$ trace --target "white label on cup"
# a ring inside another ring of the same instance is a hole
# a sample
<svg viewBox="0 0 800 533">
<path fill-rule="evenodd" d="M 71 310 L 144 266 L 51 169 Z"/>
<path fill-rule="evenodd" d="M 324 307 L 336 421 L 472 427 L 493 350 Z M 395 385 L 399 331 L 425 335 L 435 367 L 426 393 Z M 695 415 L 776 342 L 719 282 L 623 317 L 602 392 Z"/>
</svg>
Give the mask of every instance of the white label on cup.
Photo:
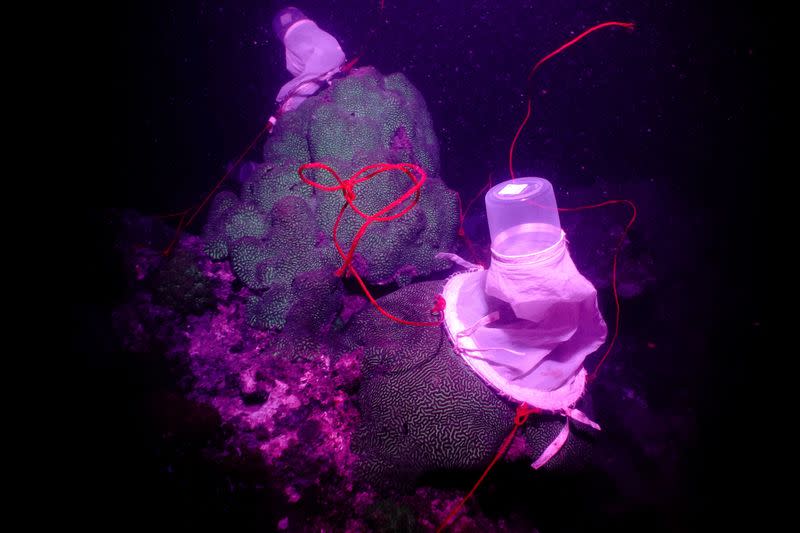
<svg viewBox="0 0 800 533">
<path fill-rule="evenodd" d="M 499 192 L 498 190 L 498 195 L 515 195 L 519 194 L 524 191 L 527 186 L 526 184 L 515 184 L 511 183 L 513 184 L 508 184 L 503 187 Z"/>
</svg>

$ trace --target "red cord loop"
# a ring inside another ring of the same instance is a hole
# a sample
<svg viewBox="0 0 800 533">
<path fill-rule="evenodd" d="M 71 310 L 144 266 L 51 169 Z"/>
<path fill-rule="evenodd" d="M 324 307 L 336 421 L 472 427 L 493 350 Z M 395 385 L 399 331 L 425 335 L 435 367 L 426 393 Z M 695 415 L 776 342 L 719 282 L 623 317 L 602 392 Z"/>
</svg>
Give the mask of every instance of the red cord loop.
<svg viewBox="0 0 800 533">
<path fill-rule="evenodd" d="M 340 277 L 346 275 L 354 277 L 361 287 L 366 297 L 379 312 L 388 318 L 404 325 L 421 326 L 439 326 L 442 321 L 430 322 L 410 321 L 394 316 L 380 306 L 368 290 L 365 283 L 352 263 L 357 246 L 369 226 L 374 222 L 385 222 L 397 219 L 410 211 L 419 201 L 422 186 L 427 178 L 425 171 L 419 166 L 409 163 L 381 163 L 365 166 L 349 178 L 343 180 L 334 169 L 323 163 L 314 162 L 301 165 L 298 170 L 299 177 L 305 183 L 317 189 L 327 192 L 342 191 L 345 202 L 342 206 L 333 227 L 333 243 L 342 260 L 342 264 L 335 274 Z M 403 194 L 374 213 L 365 213 L 355 203 L 357 196 L 354 189 L 356 185 L 370 180 L 378 175 L 390 171 L 401 171 L 410 179 L 412 184 Z M 338 240 L 338 232 L 341 221 L 348 207 L 365 220 L 354 237 L 347 251 L 343 249 Z M 305 172 L 311 169 L 324 170 L 336 180 L 337 185 L 328 186 L 306 177 Z M 441 305 L 441 311 L 445 306 L 437 301 L 434 305 L 434 310 Z"/>
</svg>

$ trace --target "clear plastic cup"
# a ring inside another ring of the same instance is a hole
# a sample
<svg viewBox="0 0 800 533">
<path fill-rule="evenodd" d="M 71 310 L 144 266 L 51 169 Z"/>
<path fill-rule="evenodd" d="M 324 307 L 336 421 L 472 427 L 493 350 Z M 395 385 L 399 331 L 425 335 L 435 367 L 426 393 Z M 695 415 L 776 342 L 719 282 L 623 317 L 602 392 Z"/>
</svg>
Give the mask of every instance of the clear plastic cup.
<svg viewBox="0 0 800 533">
<path fill-rule="evenodd" d="M 523 256 L 543 250 L 557 243 L 561 237 L 561 226 L 552 184 L 545 179 L 537 177 L 523 177 L 497 184 L 486 193 L 485 199 L 493 252 L 507 256 Z"/>
</svg>

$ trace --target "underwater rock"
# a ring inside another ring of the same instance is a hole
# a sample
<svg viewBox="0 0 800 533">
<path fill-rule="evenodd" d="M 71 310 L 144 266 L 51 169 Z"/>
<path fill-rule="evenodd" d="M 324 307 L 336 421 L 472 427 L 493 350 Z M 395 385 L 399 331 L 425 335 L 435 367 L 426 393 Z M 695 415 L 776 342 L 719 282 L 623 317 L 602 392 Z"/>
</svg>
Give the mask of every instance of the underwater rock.
<svg viewBox="0 0 800 533">
<path fill-rule="evenodd" d="M 360 423 L 353 441 L 353 450 L 359 457 L 356 470 L 362 478 L 378 486 L 410 484 L 425 473 L 444 470 L 477 470 L 487 465 L 513 427 L 515 405 L 499 396 L 474 373 L 454 351 L 442 327 L 411 327 L 390 321 L 371 307 L 354 316 L 346 332 L 345 350 L 362 349 L 362 380 L 359 396 Z M 410 285 L 379 299 L 379 304 L 391 313 L 409 320 L 424 321 L 432 319 L 430 311 L 436 295 L 441 292 L 443 281 L 429 281 Z M 553 418 L 532 416 L 525 431 L 527 446 L 525 454 L 529 464 L 560 431 L 564 422 Z M 544 468 L 555 469 L 575 463 L 576 456 L 585 454 L 585 437 L 581 431 L 571 431 L 568 442 Z"/>
<path fill-rule="evenodd" d="M 333 271 L 342 263 L 331 239 L 333 225 L 344 202 L 341 191 L 327 192 L 314 189 L 300 180 L 297 169 L 306 162 L 320 162 L 330 165 L 344 180 L 368 164 L 407 162 L 421 166 L 428 173 L 418 204 L 403 216 L 393 221 L 373 224 L 361 240 L 353 263 L 367 284 L 408 283 L 414 279 L 449 267 L 446 261 L 434 258 L 437 252 L 451 250 L 455 244 L 458 221 L 458 196 L 445 186 L 439 175 L 439 147 L 423 97 L 402 74 L 382 75 L 372 68 L 364 68 L 333 82 L 331 86 L 281 118 L 264 147 L 264 163 L 256 166 L 243 181 L 239 197 L 228 190 L 217 195 L 212 203 L 204 237 L 206 253 L 214 260 L 230 259 L 237 276 L 254 294 L 248 305 L 249 324 L 260 329 L 283 329 L 293 306 L 304 304 L 296 278 L 311 271 Z M 355 187 L 355 204 L 366 213 L 375 213 L 404 193 L 412 184 L 402 172 L 388 172 Z M 338 286 L 327 292 L 319 292 L 304 311 L 328 314 L 314 323 L 321 327 L 340 310 L 342 292 Z M 339 241 L 346 249 L 364 220 L 348 208 L 338 230 Z M 324 185 L 336 185 L 333 177 L 315 169 L 306 175 Z"/>
</svg>

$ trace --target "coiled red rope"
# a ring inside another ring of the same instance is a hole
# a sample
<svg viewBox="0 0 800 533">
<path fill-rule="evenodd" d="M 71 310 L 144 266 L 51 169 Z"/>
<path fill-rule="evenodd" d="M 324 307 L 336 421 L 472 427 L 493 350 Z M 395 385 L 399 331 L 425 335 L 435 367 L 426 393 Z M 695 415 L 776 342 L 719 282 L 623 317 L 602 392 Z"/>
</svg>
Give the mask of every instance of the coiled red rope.
<svg viewBox="0 0 800 533">
<path fill-rule="evenodd" d="M 409 163 L 382 163 L 365 166 L 349 178 L 343 180 L 334 169 L 323 163 L 313 162 L 301 165 L 297 171 L 301 180 L 314 188 L 328 192 L 341 191 L 345 201 L 340 210 L 333 227 L 333 243 L 342 260 L 342 264 L 336 272 L 337 277 L 348 274 L 354 277 L 370 302 L 381 314 L 398 323 L 413 326 L 439 326 L 442 322 L 446 301 L 438 294 L 430 313 L 439 315 L 439 320 L 433 322 L 411 321 L 395 316 L 380 306 L 371 294 L 362 278 L 352 263 L 358 244 L 371 224 L 375 222 L 387 222 L 401 217 L 410 211 L 419 201 L 421 188 L 427 178 L 425 171 L 419 166 Z M 355 203 L 357 196 L 355 190 L 356 185 L 366 182 L 380 174 L 388 171 L 402 171 L 413 183 L 403 194 L 373 214 L 363 212 Z M 354 237 L 347 251 L 343 249 L 338 240 L 338 230 L 342 219 L 348 207 L 365 220 Z M 335 178 L 337 185 L 327 186 L 306 177 L 305 172 L 311 169 L 325 170 Z"/>
</svg>

